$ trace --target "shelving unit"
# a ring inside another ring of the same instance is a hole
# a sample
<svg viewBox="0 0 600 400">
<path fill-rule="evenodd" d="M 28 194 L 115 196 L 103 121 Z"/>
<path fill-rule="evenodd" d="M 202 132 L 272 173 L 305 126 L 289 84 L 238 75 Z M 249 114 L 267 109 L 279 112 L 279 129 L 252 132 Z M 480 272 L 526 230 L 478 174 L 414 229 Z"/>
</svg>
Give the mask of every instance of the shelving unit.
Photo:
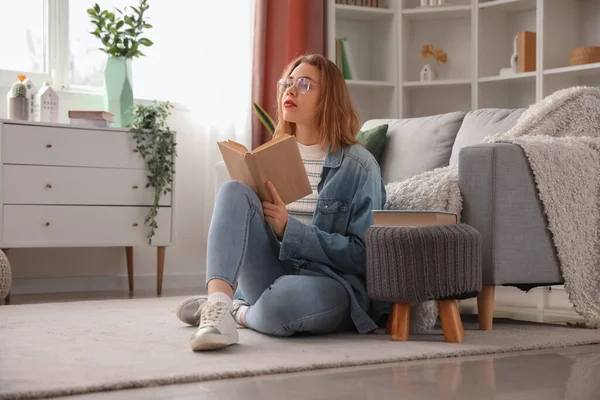
<svg viewBox="0 0 600 400">
<path fill-rule="evenodd" d="M 341 5 L 332 0 L 328 0 L 328 57 L 335 62 L 335 41 L 337 37 L 347 37 L 351 47 L 358 79 L 347 81 L 352 98 L 363 121 L 374 118 L 402 118 L 423 116 L 455 111 L 467 111 L 479 108 L 519 108 L 528 106 L 559 89 L 577 85 L 600 85 L 600 63 L 573 66 L 569 65 L 569 54 L 575 47 L 600 45 L 600 0 L 445 0 L 445 6 L 420 8 L 421 0 L 383 0 L 381 8 Z M 536 71 L 501 76 L 500 70 L 509 67 L 515 35 L 522 31 L 536 31 Z M 424 44 L 431 44 L 436 48 L 442 48 L 448 55 L 448 62 L 437 66 L 438 77 L 432 81 L 420 81 L 420 70 L 427 63 L 436 64 L 422 58 L 420 52 Z"/>
</svg>

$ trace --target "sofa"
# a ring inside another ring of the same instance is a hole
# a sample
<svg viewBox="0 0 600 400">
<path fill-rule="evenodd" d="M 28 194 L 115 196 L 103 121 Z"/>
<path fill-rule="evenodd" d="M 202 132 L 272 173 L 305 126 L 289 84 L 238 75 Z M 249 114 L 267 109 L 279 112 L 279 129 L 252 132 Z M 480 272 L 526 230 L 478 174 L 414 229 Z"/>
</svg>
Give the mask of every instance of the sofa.
<svg viewBox="0 0 600 400">
<path fill-rule="evenodd" d="M 522 149 L 518 146 L 510 144 L 485 144 L 481 142 L 486 135 L 509 130 L 517 121 L 524 109 L 490 109 L 475 110 L 468 112 L 455 112 L 425 117 L 401 119 L 376 119 L 366 121 L 360 130 L 364 131 L 387 123 L 386 144 L 380 159 L 382 178 L 386 184 L 406 179 L 423 172 L 450 165 L 458 166 L 459 186 L 463 200 L 461 221 L 475 228 L 481 233 L 483 240 L 482 277 L 484 286 L 477 297 L 479 325 L 481 330 L 491 330 L 493 324 L 494 290 L 497 285 L 514 286 L 526 290 L 538 286 L 561 285 L 563 281 L 556 253 L 531 171 Z M 223 182 L 229 179 L 225 165 L 221 162 L 216 165 L 215 193 Z"/>
</svg>

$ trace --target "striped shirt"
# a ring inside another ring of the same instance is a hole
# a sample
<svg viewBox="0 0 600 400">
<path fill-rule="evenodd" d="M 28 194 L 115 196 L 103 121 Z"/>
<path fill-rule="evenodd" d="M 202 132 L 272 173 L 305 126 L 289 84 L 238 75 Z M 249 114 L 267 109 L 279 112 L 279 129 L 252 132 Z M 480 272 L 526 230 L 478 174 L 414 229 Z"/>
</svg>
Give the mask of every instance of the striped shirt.
<svg viewBox="0 0 600 400">
<path fill-rule="evenodd" d="M 312 189 L 312 193 L 286 206 L 288 214 L 293 217 L 306 224 L 311 224 L 317 202 L 318 194 L 317 187 L 320 181 L 323 164 L 328 152 L 322 150 L 319 144 L 308 146 L 302 144 L 298 142 L 300 152 L 307 174 Z"/>
</svg>

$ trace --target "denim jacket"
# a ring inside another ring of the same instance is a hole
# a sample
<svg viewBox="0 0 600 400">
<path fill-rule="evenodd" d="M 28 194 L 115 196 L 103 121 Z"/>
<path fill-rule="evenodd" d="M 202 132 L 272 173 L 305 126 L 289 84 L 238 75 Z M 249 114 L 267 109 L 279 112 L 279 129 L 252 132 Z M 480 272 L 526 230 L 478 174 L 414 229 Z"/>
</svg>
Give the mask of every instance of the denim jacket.
<svg viewBox="0 0 600 400">
<path fill-rule="evenodd" d="M 293 261 L 300 268 L 333 278 L 345 287 L 351 299 L 351 317 L 359 333 L 366 333 L 378 328 L 375 321 L 379 318 L 368 297 L 365 283 L 366 265 L 366 248 L 364 240 L 365 231 L 373 224 L 373 210 L 382 210 L 386 201 L 386 193 L 379 166 L 370 152 L 360 145 L 341 147 L 333 154 L 330 150 L 325 159 L 318 188 L 318 199 L 311 225 L 307 225 L 290 216 L 281 243 L 279 259 Z"/>
</svg>

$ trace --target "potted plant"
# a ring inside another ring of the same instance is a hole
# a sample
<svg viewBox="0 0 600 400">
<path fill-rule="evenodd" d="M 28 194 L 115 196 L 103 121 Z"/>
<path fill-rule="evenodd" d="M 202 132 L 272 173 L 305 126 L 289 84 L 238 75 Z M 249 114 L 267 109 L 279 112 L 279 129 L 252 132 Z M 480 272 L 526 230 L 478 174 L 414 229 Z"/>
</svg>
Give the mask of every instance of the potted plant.
<svg viewBox="0 0 600 400">
<path fill-rule="evenodd" d="M 147 236 L 150 244 L 158 226 L 156 220 L 158 214 L 160 198 L 171 192 L 173 179 L 176 154 L 176 145 L 173 134 L 167 123 L 167 119 L 173 106 L 168 102 L 159 102 L 155 101 L 149 105 L 135 104 L 132 109 L 132 123 L 129 129 L 132 136 L 136 143 L 136 147 L 139 153 L 147 163 L 149 172 L 146 188 L 153 187 L 155 193 L 153 203 L 145 219 L 150 230 Z"/>
<path fill-rule="evenodd" d="M 26 79 L 26 75 L 18 75 L 19 80 L 12 85 L 8 95 L 8 118 L 16 120 L 29 120 L 29 100 L 27 96 L 27 86 L 22 82 Z"/>
<path fill-rule="evenodd" d="M 89 32 L 100 40 L 103 47 L 99 49 L 106 53 L 108 57 L 105 69 L 104 82 L 104 109 L 114 114 L 114 126 L 119 127 L 126 127 L 131 123 L 132 117 L 130 112 L 133 105 L 133 94 L 131 70 L 132 59 L 146 55 L 141 50 L 141 46 L 152 46 L 153 42 L 149 39 L 142 36 L 147 29 L 151 29 L 152 25 L 146 22 L 145 12 L 149 9 L 148 0 L 140 0 L 138 7 L 130 7 L 134 11 L 128 14 L 126 6 L 123 11 L 115 7 L 115 12 L 103 11 L 97 3 L 87 11 L 95 30 Z"/>
</svg>

